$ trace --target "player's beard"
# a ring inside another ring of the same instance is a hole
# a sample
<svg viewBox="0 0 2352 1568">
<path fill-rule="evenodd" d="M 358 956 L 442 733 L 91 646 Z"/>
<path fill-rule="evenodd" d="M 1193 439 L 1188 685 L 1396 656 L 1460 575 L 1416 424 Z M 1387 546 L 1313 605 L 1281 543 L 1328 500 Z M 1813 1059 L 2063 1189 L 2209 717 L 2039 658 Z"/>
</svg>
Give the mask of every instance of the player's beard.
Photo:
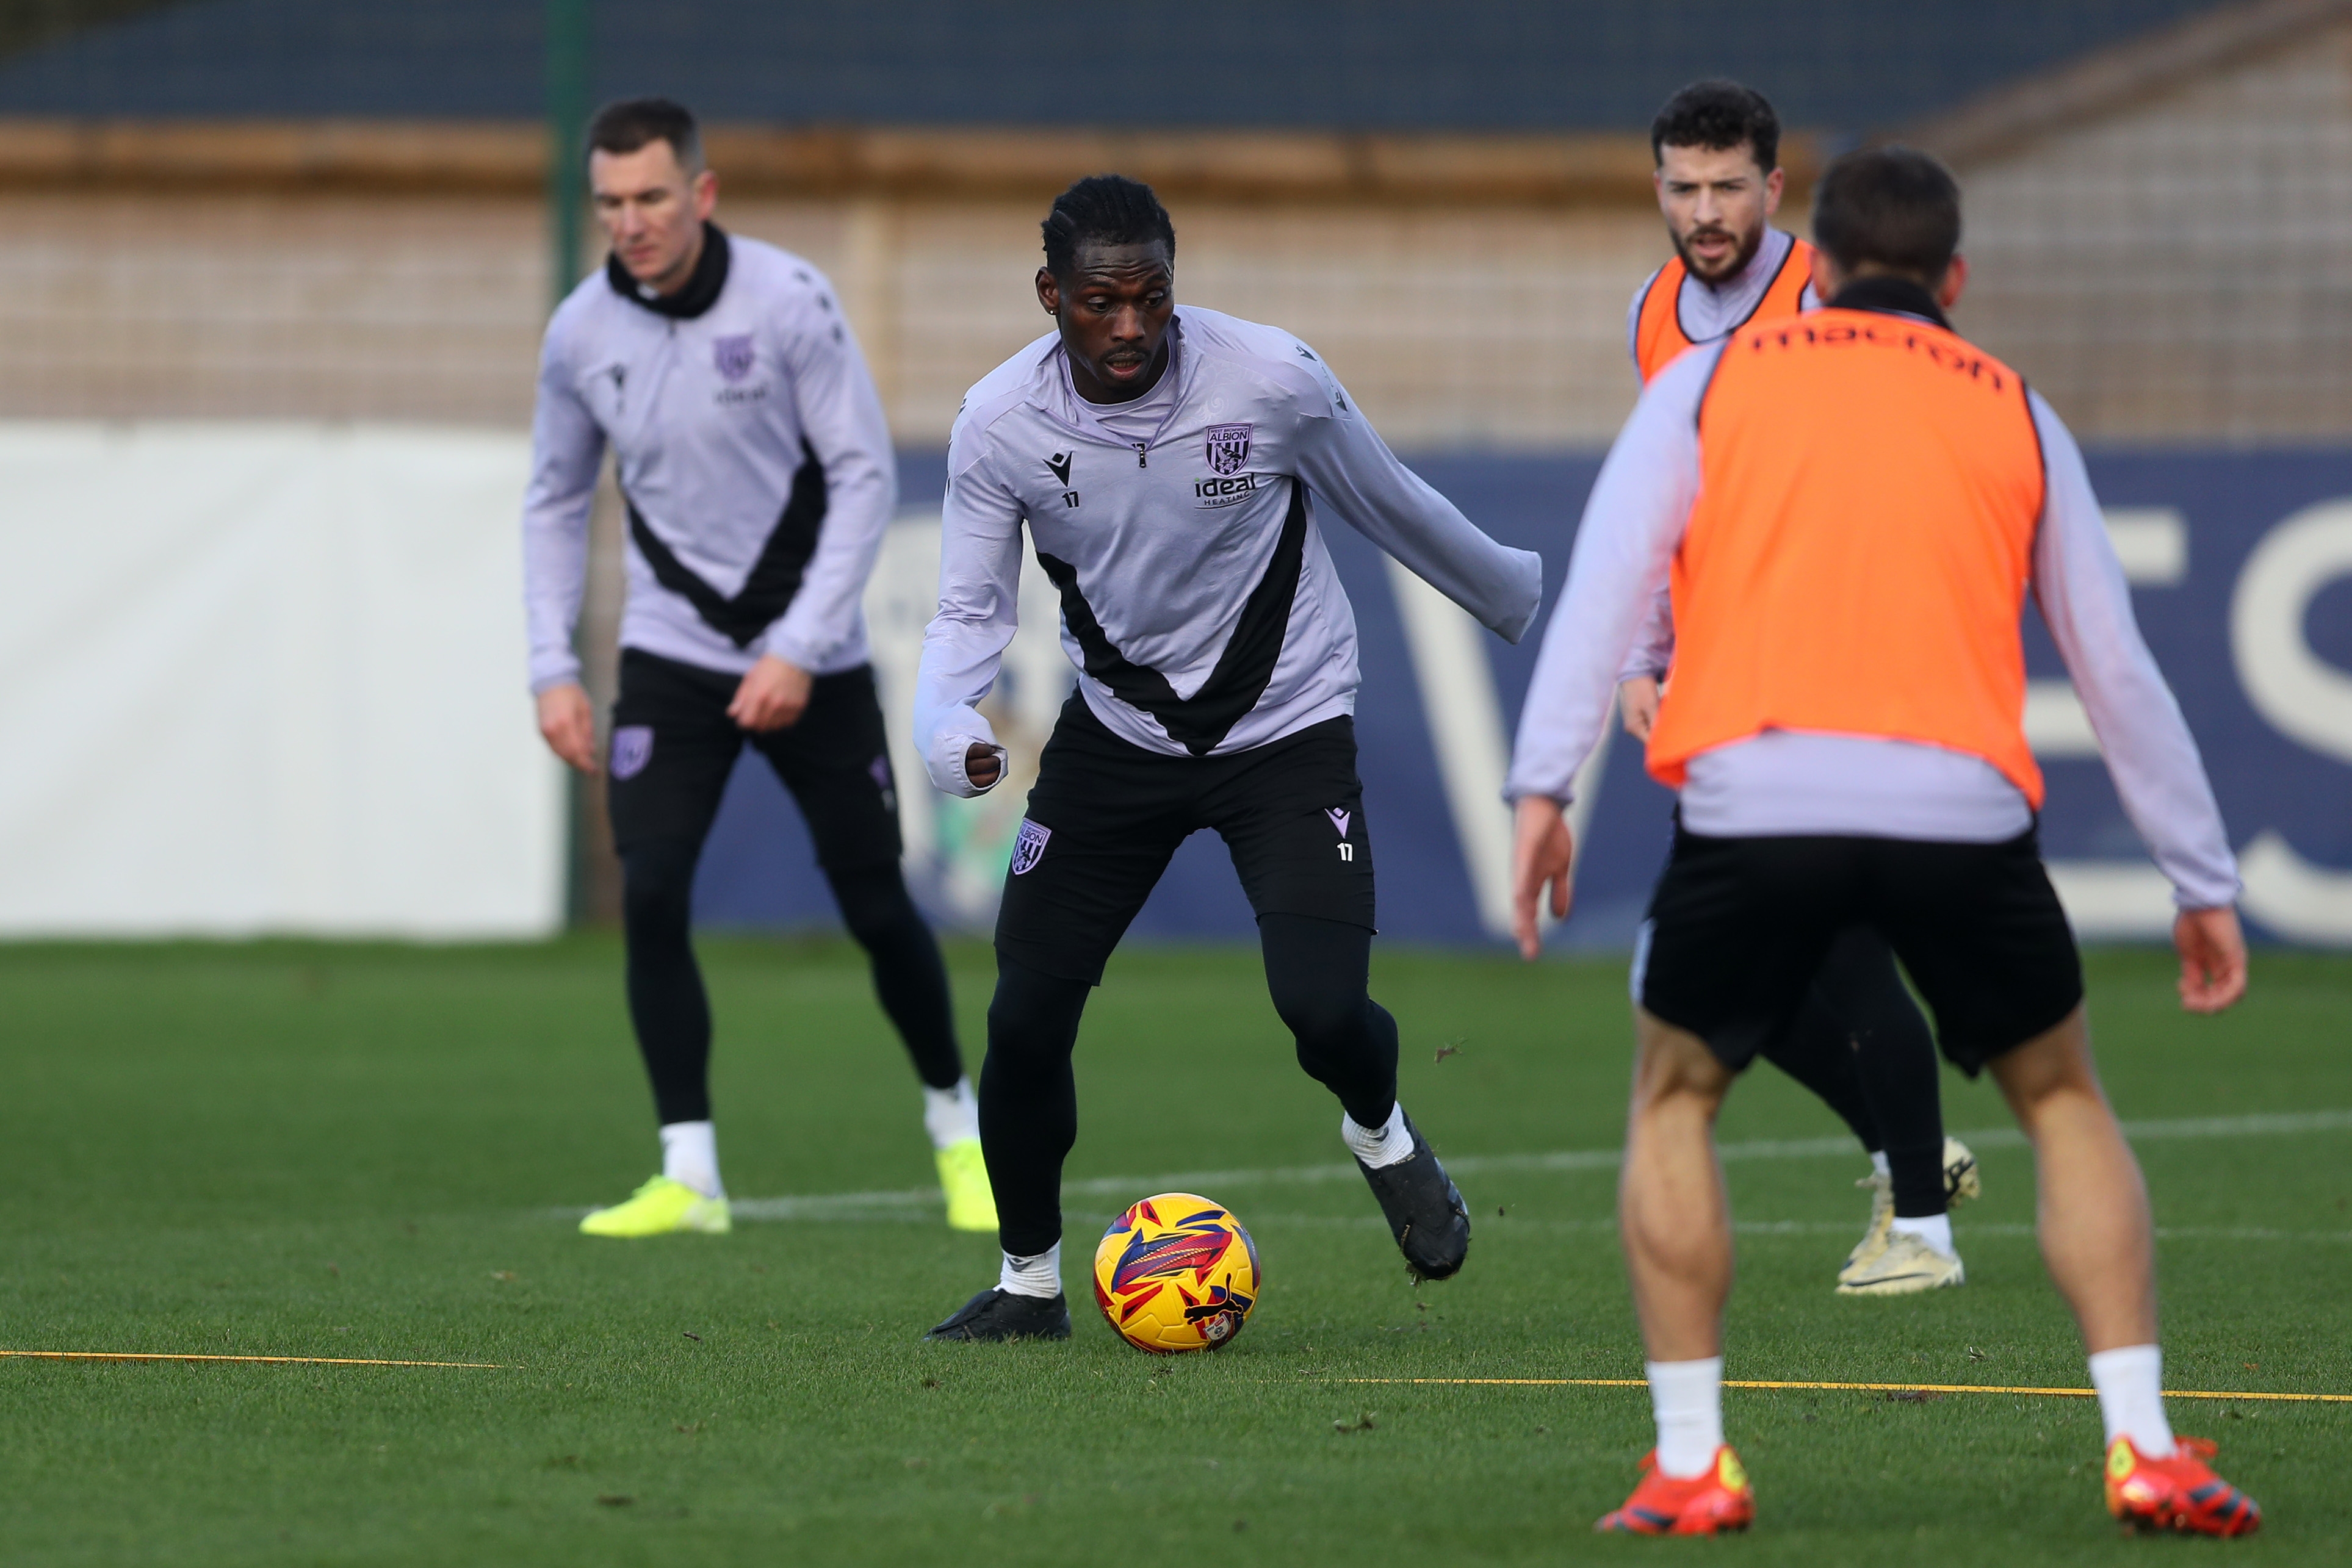
<svg viewBox="0 0 2352 1568">
<path fill-rule="evenodd" d="M 1751 263 L 1761 247 L 1766 225 L 1759 222 L 1750 233 L 1742 237 L 1730 265 L 1720 273 L 1711 276 L 1706 273 L 1693 256 L 1685 235 L 1672 235 L 1678 255 L 1690 274 L 1710 284 L 1719 284 L 1740 275 Z M 1693 233 L 1727 234 L 1730 231 L 1717 225 Z"/>
</svg>

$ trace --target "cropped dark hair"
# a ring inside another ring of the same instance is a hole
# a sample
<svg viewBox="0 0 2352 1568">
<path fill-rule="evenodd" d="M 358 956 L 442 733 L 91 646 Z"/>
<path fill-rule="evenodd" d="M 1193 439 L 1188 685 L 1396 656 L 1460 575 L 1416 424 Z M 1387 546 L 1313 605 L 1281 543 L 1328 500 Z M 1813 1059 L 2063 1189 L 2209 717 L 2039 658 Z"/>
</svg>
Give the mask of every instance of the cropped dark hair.
<svg viewBox="0 0 2352 1568">
<path fill-rule="evenodd" d="M 1176 243 L 1171 219 L 1149 185 L 1120 175 L 1106 173 L 1080 179 L 1058 196 L 1042 225 L 1046 271 L 1057 278 L 1067 278 L 1075 272 L 1076 254 L 1081 244 L 1120 246 L 1165 242 L 1172 263 Z"/>
<path fill-rule="evenodd" d="M 1759 167 L 1768 172 L 1778 166 L 1780 125 L 1772 105 L 1758 91 L 1728 79 L 1713 78 L 1693 82 L 1675 92 L 1660 110 L 1650 130 L 1654 162 L 1662 161 L 1664 146 L 1696 147 L 1719 151 L 1749 146 Z"/>
<path fill-rule="evenodd" d="M 1850 152 L 1832 162 L 1821 176 L 1815 193 L 1813 221 L 1814 241 L 1849 275 L 1870 264 L 1931 283 L 1948 271 L 1962 235 L 1959 191 L 1952 174 L 1934 156 L 1909 147 L 1892 145 Z"/>
<path fill-rule="evenodd" d="M 702 167 L 703 154 L 699 131 L 692 113 L 683 106 L 667 98 L 650 97 L 611 101 L 596 110 L 587 132 L 587 150 L 625 154 L 636 152 L 656 141 L 667 141 L 681 167 L 692 172 Z"/>
</svg>

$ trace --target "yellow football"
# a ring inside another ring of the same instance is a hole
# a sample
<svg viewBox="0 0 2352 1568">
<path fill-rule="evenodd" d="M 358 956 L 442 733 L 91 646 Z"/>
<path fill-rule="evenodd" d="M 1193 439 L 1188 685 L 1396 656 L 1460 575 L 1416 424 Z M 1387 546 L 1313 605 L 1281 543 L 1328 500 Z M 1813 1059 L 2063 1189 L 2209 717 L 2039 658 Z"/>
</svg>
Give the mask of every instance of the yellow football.
<svg viewBox="0 0 2352 1568">
<path fill-rule="evenodd" d="M 1219 1348 L 1238 1334 L 1259 1294 L 1261 1276 L 1255 1243 L 1233 1214 L 1205 1197 L 1180 1193 L 1158 1195 L 1137 1203 L 1114 1221 L 1098 1243 L 1094 1264 L 1095 1300 L 1111 1327 L 1131 1344 L 1151 1354 L 1171 1354 Z"/>
</svg>

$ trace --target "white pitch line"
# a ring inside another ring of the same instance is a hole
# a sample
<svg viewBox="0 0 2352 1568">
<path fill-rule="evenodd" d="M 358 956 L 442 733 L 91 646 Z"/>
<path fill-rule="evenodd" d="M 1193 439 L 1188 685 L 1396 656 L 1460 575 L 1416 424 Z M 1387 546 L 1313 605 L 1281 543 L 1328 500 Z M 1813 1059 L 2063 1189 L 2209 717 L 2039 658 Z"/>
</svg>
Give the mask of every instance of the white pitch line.
<svg viewBox="0 0 2352 1568">
<path fill-rule="evenodd" d="M 1296 1166 L 1088 1178 L 1064 1183 L 1065 1197 L 1120 1197 L 1166 1191 L 1192 1191 L 1282 1185 L 1313 1185 L 1357 1178 L 1358 1167 L 1351 1162 Z M 735 1218 L 756 1220 L 919 1218 L 943 1203 L 937 1187 L 735 1200 L 730 1208 Z M 2325 1111 L 2126 1122 L 2123 1129 L 2133 1142 L 2271 1136 L 2352 1130 L 2352 1110 Z M 1622 1153 L 1613 1148 L 1449 1158 L 1446 1168 L 1455 1175 L 1615 1170 Z M 1718 1145 L 1718 1158 L 1730 1162 L 1855 1155 L 1852 1138 L 1823 1137 L 1790 1140 L 1756 1140 Z M 1968 1130 L 1958 1134 L 1977 1149 L 2021 1147 L 2026 1141 L 2014 1126 Z M 2243 1239 L 2268 1239 L 2272 1233 L 2244 1232 Z M 2192 1232 L 2175 1230 L 2158 1235 L 2188 1238 Z"/>
</svg>

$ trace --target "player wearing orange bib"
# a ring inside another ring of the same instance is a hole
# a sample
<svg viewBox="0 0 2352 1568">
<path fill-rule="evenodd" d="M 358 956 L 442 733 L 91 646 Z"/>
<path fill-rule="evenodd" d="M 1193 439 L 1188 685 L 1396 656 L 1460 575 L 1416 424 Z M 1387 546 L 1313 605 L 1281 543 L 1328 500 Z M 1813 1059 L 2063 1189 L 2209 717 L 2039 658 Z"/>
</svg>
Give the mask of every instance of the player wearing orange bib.
<svg viewBox="0 0 2352 1568">
<path fill-rule="evenodd" d="M 1648 1473 L 1601 1529 L 1709 1534 L 1751 1522 L 1754 1490 L 1722 1432 L 1723 1318 L 1732 1276 L 1732 1233 L 1711 1129 L 1734 1079 L 1793 1014 L 1839 934 L 1859 924 L 1890 943 L 1935 1015 L 1939 1047 L 1964 1072 L 1990 1071 L 2035 1151 L 2042 1255 L 2078 1322 L 2105 1431 L 2105 1504 L 2126 1525 L 2235 1536 L 2259 1527 L 2254 1502 L 2211 1470 L 2212 1446 L 2172 1434 L 2162 1396 L 2151 1218 L 2144 1182 L 2091 1060 L 2079 954 L 2040 857 L 2035 824 L 2043 786 L 2022 729 L 2025 675 L 2020 622 L 2030 592 L 2082 700 L 2122 804 L 2175 891 L 2182 1006 L 2207 1014 L 2232 1005 L 2247 984 L 2236 865 L 2194 741 L 2143 639 L 2079 449 L 2062 421 L 2011 369 L 1954 333 L 1945 314 L 1964 287 L 1958 187 L 1931 157 L 1895 147 L 1849 154 L 1826 170 L 1816 194 L 1814 278 L 1826 308 L 1689 350 L 1650 382 L 1596 480 L 1527 699 L 1507 788 L 1516 803 L 1515 915 L 1523 952 L 1535 956 L 1539 898 L 1566 914 L 1572 845 L 1561 806 L 1606 720 L 1612 685 L 1652 593 L 1669 582 L 1680 647 L 1647 751 L 1650 772 L 1681 796 L 1675 847 L 1648 908 L 1633 977 L 1638 1041 L 1618 1215 L 1659 1436 Z"/>
<path fill-rule="evenodd" d="M 1845 1121 L 1873 1162 L 1871 1215 L 1864 1233 L 1838 1274 L 1838 1293 L 1892 1296 L 1959 1285 L 1966 1280 L 1947 1215 L 1948 1205 L 1977 1195 L 1980 1184 L 1973 1154 L 1943 1133 L 1934 1040 L 1883 939 L 1858 927 L 1841 935 L 1808 990 L 1804 1005 L 1761 1049 L 1761 1055 L 1813 1092 Z M 1708 80 L 1684 87 L 1663 106 L 1652 127 L 1656 191 L 1675 255 L 1636 292 L 1628 319 L 1629 350 L 1645 384 L 1695 343 L 1716 343 L 1742 328 L 1786 320 L 1817 307 L 1811 246 L 1769 225 L 1783 193 L 1777 115 L 1760 93 L 1730 81 Z M 1628 734 L 1647 742 L 1675 646 L 1672 609 L 1662 591 L 1620 681 L 1620 711 Z"/>
</svg>

